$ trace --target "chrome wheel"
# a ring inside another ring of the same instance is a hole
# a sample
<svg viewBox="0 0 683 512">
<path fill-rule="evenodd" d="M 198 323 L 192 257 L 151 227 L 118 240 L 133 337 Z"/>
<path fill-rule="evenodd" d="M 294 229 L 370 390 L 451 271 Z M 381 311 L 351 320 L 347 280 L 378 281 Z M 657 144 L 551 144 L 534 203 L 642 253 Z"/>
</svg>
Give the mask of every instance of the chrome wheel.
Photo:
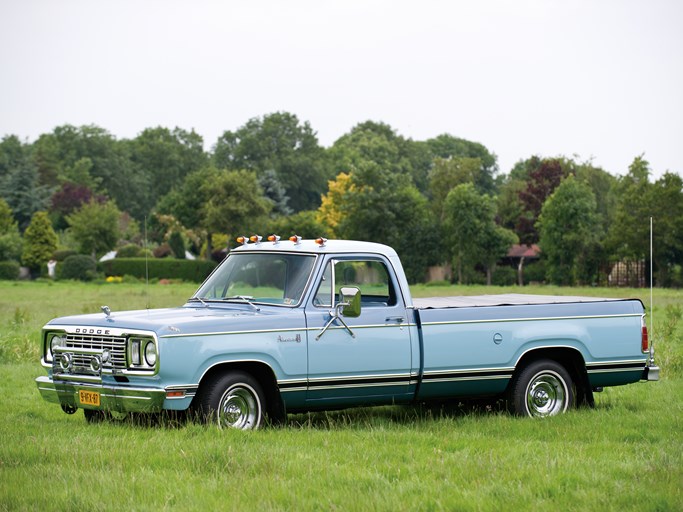
<svg viewBox="0 0 683 512">
<path fill-rule="evenodd" d="M 568 391 L 567 386 L 563 379 L 556 373 L 551 371 L 543 371 L 532 378 L 527 387 L 526 393 L 526 408 L 529 415 L 535 417 L 541 417 L 552 416 L 565 411 L 568 406 Z"/>
<path fill-rule="evenodd" d="M 563 365 L 556 361 L 547 359 L 533 361 L 522 367 L 516 373 L 508 391 L 508 405 L 512 412 L 518 415 L 540 418 L 552 416 L 563 413 L 574 406 L 575 394 L 571 375 Z"/>
<path fill-rule="evenodd" d="M 264 424 L 267 408 L 266 399 L 260 382 L 249 373 L 239 370 L 235 370 L 211 376 L 202 383 L 192 406 L 193 411 L 201 421 L 214 424 L 221 428 L 234 428 L 244 430 L 252 430 L 260 428 Z"/>
<path fill-rule="evenodd" d="M 247 430 L 258 428 L 261 416 L 261 404 L 257 392 L 245 383 L 238 383 L 227 389 L 221 398 L 216 412 L 218 424 L 220 428 L 226 427 Z"/>
</svg>

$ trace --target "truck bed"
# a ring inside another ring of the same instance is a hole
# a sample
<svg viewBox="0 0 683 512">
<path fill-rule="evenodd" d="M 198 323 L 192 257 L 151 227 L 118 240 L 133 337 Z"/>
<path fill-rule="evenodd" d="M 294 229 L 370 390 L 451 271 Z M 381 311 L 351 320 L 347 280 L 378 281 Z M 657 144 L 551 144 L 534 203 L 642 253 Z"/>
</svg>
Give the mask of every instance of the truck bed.
<svg viewBox="0 0 683 512">
<path fill-rule="evenodd" d="M 456 296 L 421 298 L 413 298 L 413 307 L 419 310 L 436 309 L 463 308 L 501 306 L 563 304 L 598 302 L 610 302 L 632 300 L 634 299 L 605 298 L 578 296 L 558 296 L 542 295 L 520 294 L 500 294 L 496 295 L 462 296 Z"/>
</svg>

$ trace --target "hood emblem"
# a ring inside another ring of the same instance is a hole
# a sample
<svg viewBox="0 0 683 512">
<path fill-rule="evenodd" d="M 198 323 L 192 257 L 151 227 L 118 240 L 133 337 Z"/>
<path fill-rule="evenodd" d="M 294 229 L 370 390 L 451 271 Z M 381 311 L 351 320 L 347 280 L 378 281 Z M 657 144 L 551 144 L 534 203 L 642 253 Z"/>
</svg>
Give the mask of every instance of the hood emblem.
<svg viewBox="0 0 683 512">
<path fill-rule="evenodd" d="M 172 326 L 168 326 L 168 330 L 172 332 L 176 333 L 180 332 L 180 329 L 178 327 Z"/>
<path fill-rule="evenodd" d="M 111 314 L 111 311 L 109 307 L 107 306 L 101 306 L 101 309 L 107 318 L 109 318 Z"/>
</svg>

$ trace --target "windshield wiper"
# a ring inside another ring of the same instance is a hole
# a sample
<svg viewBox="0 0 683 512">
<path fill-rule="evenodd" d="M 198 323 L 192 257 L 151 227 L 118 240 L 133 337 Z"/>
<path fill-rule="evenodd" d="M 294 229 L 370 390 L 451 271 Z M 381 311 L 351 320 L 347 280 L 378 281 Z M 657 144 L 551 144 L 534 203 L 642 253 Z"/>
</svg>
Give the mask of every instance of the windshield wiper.
<svg viewBox="0 0 683 512">
<path fill-rule="evenodd" d="M 208 307 L 208 304 L 201 298 L 197 296 L 195 296 L 188 299 L 188 302 L 193 301 L 197 301 L 201 302 L 204 306 L 204 307 Z"/>
<path fill-rule="evenodd" d="M 246 303 L 257 311 L 261 311 L 259 310 L 261 309 L 252 302 L 253 298 L 254 297 L 250 296 L 238 295 L 239 296 L 224 297 L 223 300 L 226 301 L 230 301 L 239 300 Z"/>
</svg>

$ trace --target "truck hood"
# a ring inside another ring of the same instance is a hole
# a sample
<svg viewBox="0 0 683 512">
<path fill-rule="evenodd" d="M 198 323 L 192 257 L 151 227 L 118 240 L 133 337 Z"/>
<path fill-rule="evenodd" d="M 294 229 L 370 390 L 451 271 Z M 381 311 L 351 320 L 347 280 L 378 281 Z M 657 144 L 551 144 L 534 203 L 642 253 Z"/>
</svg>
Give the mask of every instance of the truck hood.
<svg viewBox="0 0 683 512">
<path fill-rule="evenodd" d="M 257 311 L 248 305 L 212 306 L 207 307 L 194 305 L 174 308 L 113 312 L 108 317 L 103 313 L 77 315 L 57 318 L 50 321 L 45 327 L 54 326 L 96 327 L 106 328 L 154 331 L 158 336 L 171 335 L 198 334 L 216 332 L 228 332 L 257 329 L 263 325 L 267 318 L 278 316 L 290 316 L 294 313 L 291 308 L 262 307 Z"/>
</svg>

